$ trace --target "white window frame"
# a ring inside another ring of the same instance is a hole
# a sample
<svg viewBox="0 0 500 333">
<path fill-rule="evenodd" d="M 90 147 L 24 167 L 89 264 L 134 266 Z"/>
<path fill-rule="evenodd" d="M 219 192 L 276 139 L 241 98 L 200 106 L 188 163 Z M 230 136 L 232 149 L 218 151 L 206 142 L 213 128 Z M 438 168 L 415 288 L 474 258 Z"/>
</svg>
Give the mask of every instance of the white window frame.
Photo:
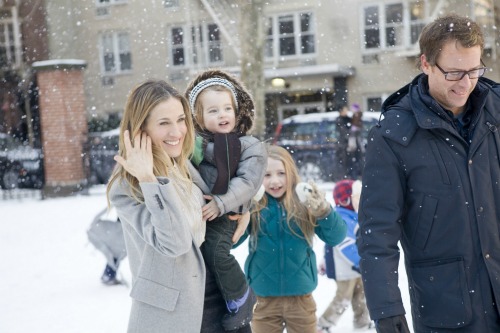
<svg viewBox="0 0 500 333">
<path fill-rule="evenodd" d="M 101 72 L 103 75 L 110 76 L 125 74 L 132 72 L 133 68 L 131 49 L 131 40 L 129 32 L 120 31 L 118 32 L 104 32 L 99 35 L 99 54 L 100 58 Z M 111 70 L 106 70 L 106 66 L 105 55 L 109 53 L 113 54 L 113 59 L 114 65 Z M 129 54 L 130 60 L 130 68 L 126 68 L 122 69 L 122 64 L 121 55 L 123 54 Z M 106 52 L 106 45 L 104 45 L 105 41 L 104 38 L 110 38 L 111 42 L 110 48 L 110 52 Z M 120 37 L 127 37 L 126 43 L 120 43 Z"/>
<path fill-rule="evenodd" d="M 386 50 L 402 50 L 414 47 L 418 42 L 418 37 L 412 44 L 411 37 L 412 28 L 419 30 L 427 23 L 424 19 L 428 16 L 425 13 L 426 8 L 421 8 L 422 17 L 412 20 L 410 11 L 416 0 L 405 1 L 380 2 L 376 2 L 364 4 L 360 8 L 360 21 L 362 25 L 360 32 L 361 49 L 363 54 L 376 53 Z M 367 48 L 365 44 L 365 29 L 378 27 L 378 33 L 379 47 Z M 402 5 L 402 13 L 401 22 L 387 23 L 387 8 L 394 5 Z M 378 20 L 369 25 L 365 25 L 366 21 L 365 16 L 365 9 L 375 6 L 378 10 Z M 395 45 L 390 45 L 387 36 L 387 29 L 395 28 L 398 39 Z M 424 7 L 427 5 L 420 1 L 419 4 Z"/>
<path fill-rule="evenodd" d="M 208 65 L 213 66 L 220 66 L 224 64 L 224 51 L 222 39 L 222 33 L 219 28 L 217 39 L 210 38 L 210 27 L 213 26 L 217 27 L 217 23 L 204 23 L 196 26 L 188 25 L 180 25 L 170 26 L 168 29 L 168 40 L 173 41 L 169 45 L 169 63 L 173 68 L 180 69 L 186 68 L 192 66 L 204 66 Z M 177 49 L 182 50 L 184 57 L 184 64 L 174 64 L 174 51 Z M 180 29 L 182 32 L 182 43 L 174 44 L 173 33 L 174 29 Z M 211 59 L 216 53 L 219 55 L 219 59 Z"/>
<path fill-rule="evenodd" d="M 318 44 L 316 40 L 316 18 L 314 12 L 306 9 L 305 11 L 275 14 L 267 18 L 269 21 L 266 34 L 265 60 L 291 59 L 312 58 L 317 57 L 317 48 Z M 293 24 L 293 35 L 289 36 L 288 34 L 280 34 L 279 27 L 280 18 L 290 17 L 292 18 Z M 290 38 L 293 37 L 295 48 L 295 53 L 281 55 L 281 47 L 280 38 Z M 302 50 L 302 37 L 311 37 L 314 42 L 314 52 L 304 53 Z M 308 32 L 302 32 L 301 25 L 301 15 L 310 15 L 309 28 Z"/>
<path fill-rule="evenodd" d="M 8 9 L 1 9 L 4 11 L 10 11 L 10 16 L 0 19 L 0 25 L 3 27 L 0 31 L 3 35 L 3 40 L 0 44 L 5 50 L 5 58 L 6 62 L 2 68 L 20 68 L 22 59 L 22 54 L 20 26 L 20 22 L 18 16 L 17 7 L 12 7 Z"/>
<path fill-rule="evenodd" d="M 108 6 L 117 5 L 123 4 L 128 2 L 128 0 L 95 0 L 96 6 L 100 7 L 104 6 Z"/>
</svg>

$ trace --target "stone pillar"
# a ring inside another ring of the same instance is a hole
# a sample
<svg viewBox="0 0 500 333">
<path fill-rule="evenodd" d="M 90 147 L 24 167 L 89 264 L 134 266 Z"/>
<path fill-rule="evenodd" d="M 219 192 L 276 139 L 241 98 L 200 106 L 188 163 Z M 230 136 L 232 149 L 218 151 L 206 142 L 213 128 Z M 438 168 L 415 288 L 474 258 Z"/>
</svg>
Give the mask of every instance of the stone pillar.
<svg viewBox="0 0 500 333">
<path fill-rule="evenodd" d="M 87 182 L 83 156 L 88 131 L 85 104 L 83 71 L 86 66 L 86 62 L 82 60 L 71 59 L 37 61 L 32 65 L 36 74 L 36 78 L 39 89 L 39 100 L 42 144 L 44 156 L 45 184 L 43 190 L 43 197 L 54 197 L 67 196 L 84 189 Z"/>
</svg>

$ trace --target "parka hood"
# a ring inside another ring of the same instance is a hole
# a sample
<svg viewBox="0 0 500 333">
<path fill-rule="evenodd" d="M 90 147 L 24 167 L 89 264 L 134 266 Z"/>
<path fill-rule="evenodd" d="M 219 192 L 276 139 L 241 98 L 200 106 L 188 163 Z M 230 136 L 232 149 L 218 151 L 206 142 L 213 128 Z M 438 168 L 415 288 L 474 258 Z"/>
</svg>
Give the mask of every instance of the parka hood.
<svg viewBox="0 0 500 333">
<path fill-rule="evenodd" d="M 453 117 L 450 111 L 445 110 L 439 103 L 428 94 L 428 90 L 427 75 L 421 74 L 413 78 L 412 82 L 405 86 L 387 98 L 382 105 L 382 112 L 386 123 L 391 129 L 382 135 L 407 146 L 418 127 L 426 129 L 437 128 L 443 128 L 452 132 L 456 131 Z M 491 93 L 498 94 L 498 85 L 494 82 L 485 78 L 479 78 L 477 85 L 470 95 L 469 101 L 472 105 L 472 110 L 479 110 L 483 108 L 487 100 L 487 95 Z M 472 116 L 472 121 L 474 125 L 478 115 L 474 113 Z M 414 118 L 415 122 L 404 120 L 404 117 Z M 489 106 L 487 110 L 493 110 Z"/>
<path fill-rule="evenodd" d="M 424 98 L 424 102 L 430 103 L 432 99 L 437 106 L 437 103 L 431 97 L 424 94 L 418 89 L 424 89 L 423 86 L 424 84 L 428 90 L 427 81 L 427 75 L 422 73 L 416 76 L 410 83 L 404 86 L 400 89 L 391 95 L 383 102 L 381 110 L 383 114 L 393 107 L 401 103 L 403 99 L 409 95 L 418 94 Z M 472 94 L 478 95 L 483 93 L 487 88 L 491 88 L 498 85 L 493 81 L 484 77 L 480 77 L 477 84 Z"/>
</svg>

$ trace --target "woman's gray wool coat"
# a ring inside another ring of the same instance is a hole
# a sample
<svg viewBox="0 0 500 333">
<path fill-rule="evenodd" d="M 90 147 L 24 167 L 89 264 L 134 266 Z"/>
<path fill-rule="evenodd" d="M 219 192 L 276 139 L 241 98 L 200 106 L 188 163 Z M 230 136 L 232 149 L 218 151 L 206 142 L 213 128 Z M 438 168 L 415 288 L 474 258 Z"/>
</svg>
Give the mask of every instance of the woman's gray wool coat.
<svg viewBox="0 0 500 333">
<path fill-rule="evenodd" d="M 128 186 L 118 180 L 112 186 L 110 193 L 111 204 L 115 207 L 122 222 L 133 281 L 131 295 L 133 299 L 128 328 L 128 333 L 151 333 L 180 332 L 195 333 L 200 332 L 203 310 L 205 282 L 205 266 L 201 252 L 194 242 L 184 214 L 178 207 L 182 207 L 181 199 L 172 183 L 166 178 L 159 178 L 160 183 L 140 183 L 145 202 L 140 204 L 129 196 Z M 208 189 L 192 166 L 190 170 L 196 184 L 207 194 Z"/>
</svg>

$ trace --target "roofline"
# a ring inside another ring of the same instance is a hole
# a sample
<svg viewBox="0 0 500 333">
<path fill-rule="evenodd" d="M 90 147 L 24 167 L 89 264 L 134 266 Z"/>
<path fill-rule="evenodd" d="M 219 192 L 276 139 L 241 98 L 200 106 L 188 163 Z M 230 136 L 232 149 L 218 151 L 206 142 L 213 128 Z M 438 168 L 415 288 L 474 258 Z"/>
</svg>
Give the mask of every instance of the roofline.
<svg viewBox="0 0 500 333">
<path fill-rule="evenodd" d="M 356 72 L 355 67 L 341 65 L 336 63 L 334 64 L 311 65 L 296 67 L 274 68 L 270 68 L 264 69 L 264 77 L 269 80 L 277 77 L 284 78 L 304 77 L 309 76 L 330 75 L 337 77 L 354 76 Z M 241 68 L 237 65 L 232 67 L 224 67 L 225 71 L 235 74 L 239 76 L 241 73 Z"/>
</svg>

